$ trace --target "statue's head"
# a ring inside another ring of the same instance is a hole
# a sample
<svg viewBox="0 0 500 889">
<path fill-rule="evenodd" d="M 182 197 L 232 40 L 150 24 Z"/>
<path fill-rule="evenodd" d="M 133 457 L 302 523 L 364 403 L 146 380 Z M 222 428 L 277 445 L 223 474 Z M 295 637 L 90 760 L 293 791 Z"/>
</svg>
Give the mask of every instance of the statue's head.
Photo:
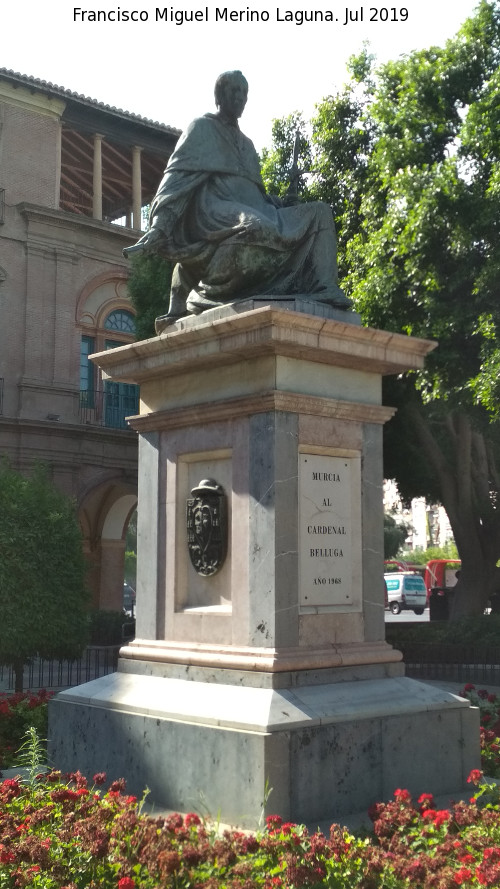
<svg viewBox="0 0 500 889">
<path fill-rule="evenodd" d="M 216 107 L 227 117 L 236 119 L 240 117 L 245 107 L 248 93 L 248 83 L 241 71 L 236 70 L 225 72 L 217 78 L 214 91 Z"/>
</svg>

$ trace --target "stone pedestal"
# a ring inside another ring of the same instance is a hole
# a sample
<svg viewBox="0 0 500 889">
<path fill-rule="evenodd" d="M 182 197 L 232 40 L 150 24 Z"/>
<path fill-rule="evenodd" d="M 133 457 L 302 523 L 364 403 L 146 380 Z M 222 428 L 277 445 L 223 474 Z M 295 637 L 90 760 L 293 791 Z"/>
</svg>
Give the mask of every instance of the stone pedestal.
<svg viewBox="0 0 500 889">
<path fill-rule="evenodd" d="M 298 299 L 275 302 L 252 300 L 179 321 L 159 337 L 99 354 L 95 360 L 112 379 L 141 385 L 141 414 L 129 421 L 140 434 L 138 541 L 137 638 L 121 650 L 118 673 L 60 694 L 51 705 L 51 755 L 61 768 L 124 775 L 133 793 L 149 787 L 155 805 L 183 811 L 204 808 L 228 822 L 254 828 L 261 813 L 276 812 L 294 821 L 336 820 L 391 795 L 396 786 L 442 794 L 459 790 L 479 758 L 478 715 L 466 701 L 405 678 L 400 654 L 385 643 L 383 573 L 382 427 L 394 411 L 381 405 L 381 376 L 421 367 L 432 343 L 361 327 L 358 317 Z M 206 577 L 195 570 L 189 556 L 186 504 L 202 479 L 213 479 L 225 491 L 228 517 L 227 557 L 218 572 Z"/>
</svg>

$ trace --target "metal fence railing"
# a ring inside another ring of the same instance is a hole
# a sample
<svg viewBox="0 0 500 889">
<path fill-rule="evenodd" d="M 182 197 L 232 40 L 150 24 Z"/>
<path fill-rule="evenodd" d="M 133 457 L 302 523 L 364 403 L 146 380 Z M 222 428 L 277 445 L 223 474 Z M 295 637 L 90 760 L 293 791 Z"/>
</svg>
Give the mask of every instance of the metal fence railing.
<svg viewBox="0 0 500 889">
<path fill-rule="evenodd" d="M 129 429 L 125 417 L 137 414 L 139 407 L 139 390 L 137 386 L 125 384 L 106 383 L 103 390 L 88 390 L 80 391 L 79 410 L 80 422 L 87 425 L 96 425 L 116 429 Z"/>
<path fill-rule="evenodd" d="M 399 643 L 395 642 L 395 647 L 402 652 L 407 675 L 419 679 L 436 679 L 446 681 L 469 682 L 500 686 L 500 649 L 493 646 L 481 646 L 465 644 L 440 644 L 407 642 Z"/>
<path fill-rule="evenodd" d="M 116 671 L 118 662 L 118 655 L 120 646 L 88 646 L 81 659 L 73 660 L 47 660 L 35 658 L 25 667 L 23 689 L 37 689 L 58 690 L 75 686 L 92 680 Z M 0 691 L 12 691 L 15 687 L 13 671 L 11 667 L 0 667 Z"/>
</svg>

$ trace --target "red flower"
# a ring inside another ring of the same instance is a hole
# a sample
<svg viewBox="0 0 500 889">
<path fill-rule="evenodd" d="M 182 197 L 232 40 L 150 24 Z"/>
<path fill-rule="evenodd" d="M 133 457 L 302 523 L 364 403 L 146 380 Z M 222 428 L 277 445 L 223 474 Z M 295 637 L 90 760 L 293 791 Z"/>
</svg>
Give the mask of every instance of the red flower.
<svg viewBox="0 0 500 889">
<path fill-rule="evenodd" d="M 433 824 L 437 827 L 439 827 L 447 821 L 450 820 L 451 814 L 449 810 L 439 810 L 427 809 L 422 812 L 422 817 L 427 820 L 432 820 Z"/>
<path fill-rule="evenodd" d="M 472 878 L 472 873 L 467 867 L 462 867 L 455 873 L 453 878 L 454 882 L 458 885 L 462 885 L 468 881 Z"/>
<path fill-rule="evenodd" d="M 424 809 L 435 808 L 435 804 L 433 794 L 429 793 L 422 793 L 418 800 L 418 804 Z"/>
<path fill-rule="evenodd" d="M 184 823 L 187 828 L 193 825 L 198 826 L 201 824 L 201 820 L 196 813 L 187 813 L 184 819 Z"/>
<path fill-rule="evenodd" d="M 473 855 L 469 853 L 467 853 L 463 854 L 465 855 L 459 856 L 459 861 L 463 864 L 470 864 L 474 863 L 475 860 Z"/>
<path fill-rule="evenodd" d="M 99 772 L 101 773 L 96 773 L 93 777 L 93 781 L 94 785 L 101 785 L 105 783 L 106 779 L 106 773 L 104 772 Z"/>
<path fill-rule="evenodd" d="M 478 784 L 483 776 L 483 772 L 478 769 L 472 769 L 467 779 L 467 783 L 471 783 Z"/>
<path fill-rule="evenodd" d="M 394 797 L 398 800 L 403 803 L 411 803 L 411 795 L 408 790 L 404 789 L 399 789 L 399 788 L 394 791 Z"/>
<path fill-rule="evenodd" d="M 118 889 L 135 889 L 135 883 L 133 879 L 129 877 L 124 877 L 119 880 L 118 885 Z"/>
</svg>

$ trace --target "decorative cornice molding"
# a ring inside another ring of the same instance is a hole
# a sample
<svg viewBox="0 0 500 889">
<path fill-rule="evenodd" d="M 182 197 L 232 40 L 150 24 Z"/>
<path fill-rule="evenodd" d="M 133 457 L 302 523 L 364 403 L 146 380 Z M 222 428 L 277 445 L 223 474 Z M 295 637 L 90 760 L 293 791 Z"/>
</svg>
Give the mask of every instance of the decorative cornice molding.
<svg viewBox="0 0 500 889">
<path fill-rule="evenodd" d="M 206 645 L 199 643 L 177 643 L 169 641 L 154 641 L 137 639 L 120 650 L 120 657 L 126 659 L 204 667 L 231 669 L 269 673 L 300 670 L 322 669 L 370 664 L 395 663 L 402 661 L 402 654 L 384 642 L 336 644 L 319 649 L 290 648 L 286 649 Z"/>
<path fill-rule="evenodd" d="M 425 357 L 437 344 L 432 342 L 399 334 L 362 327 L 358 325 L 279 308 L 271 303 L 263 307 L 214 319 L 204 319 L 202 314 L 197 322 L 186 328 L 175 324 L 160 336 L 93 356 L 93 360 L 115 380 L 138 383 L 160 377 L 165 378 L 192 371 L 227 365 L 268 355 L 278 355 L 319 364 L 326 364 L 378 374 L 394 374 L 423 367 Z"/>
<path fill-rule="evenodd" d="M 231 420 L 246 416 L 274 411 L 284 412 L 358 422 L 384 424 L 394 415 L 396 409 L 379 405 L 365 404 L 274 390 L 267 392 L 238 397 L 214 402 L 209 402 L 171 410 L 163 410 L 127 418 L 131 427 L 141 433 L 157 430 L 161 431 L 170 429 Z"/>
</svg>

